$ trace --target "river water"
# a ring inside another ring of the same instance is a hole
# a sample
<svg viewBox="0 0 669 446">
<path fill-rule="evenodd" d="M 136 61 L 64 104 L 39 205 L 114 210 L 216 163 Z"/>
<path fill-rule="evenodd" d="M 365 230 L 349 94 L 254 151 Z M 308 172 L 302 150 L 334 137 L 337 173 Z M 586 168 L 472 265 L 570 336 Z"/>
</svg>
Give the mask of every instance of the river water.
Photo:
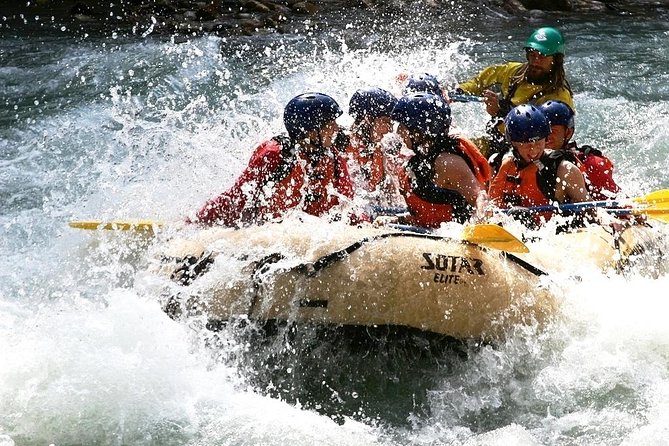
<svg viewBox="0 0 669 446">
<path fill-rule="evenodd" d="M 343 105 L 357 88 L 374 84 L 398 92 L 395 76 L 401 72 L 431 72 L 452 85 L 491 63 L 522 58 L 522 42 L 532 29 L 552 20 L 519 21 L 484 11 L 475 16 L 377 16 L 355 13 L 333 20 L 330 31 L 317 22 L 298 22 L 295 34 L 230 38 L 194 37 L 186 41 L 119 33 L 88 35 L 41 24 L 37 17 L 25 26 L 0 27 L 0 434 L 0 445 L 309 445 L 314 444 L 363 445 L 576 445 L 663 444 L 669 436 L 669 372 L 668 277 L 606 274 L 571 265 L 581 281 L 564 281 L 563 317 L 547 328 L 519 327 L 501 345 L 413 350 L 386 343 L 369 350 L 340 339 L 325 339 L 318 345 L 303 337 L 292 344 L 235 337 L 214 339 L 190 325 L 170 320 L 142 281 L 150 241 L 125 234 L 94 234 L 67 228 L 69 219 L 142 217 L 178 222 L 231 183 L 258 142 L 280 131 L 282 106 L 293 96 L 309 89 L 329 93 Z M 567 37 L 566 67 L 578 107 L 576 141 L 603 148 L 615 163 L 618 182 L 631 197 L 669 186 L 669 25 L 665 14 L 649 18 L 628 16 L 582 17 L 557 23 Z M 453 104 L 454 125 L 467 136 L 482 135 L 486 118 L 480 104 Z"/>
</svg>

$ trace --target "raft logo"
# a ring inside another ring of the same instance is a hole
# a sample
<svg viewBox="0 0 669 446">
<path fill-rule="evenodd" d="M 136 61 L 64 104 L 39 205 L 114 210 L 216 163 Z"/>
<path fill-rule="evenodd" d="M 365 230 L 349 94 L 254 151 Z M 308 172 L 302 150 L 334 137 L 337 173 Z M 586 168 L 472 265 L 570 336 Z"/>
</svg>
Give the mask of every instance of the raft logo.
<svg viewBox="0 0 669 446">
<path fill-rule="evenodd" d="M 461 283 L 461 275 L 464 273 L 471 275 L 485 275 L 483 268 L 483 260 L 476 258 L 466 257 L 429 253 L 422 253 L 426 263 L 421 266 L 421 269 L 428 270 L 432 270 L 441 271 L 435 273 L 433 281 L 437 283 L 452 283 L 456 284 Z"/>
</svg>

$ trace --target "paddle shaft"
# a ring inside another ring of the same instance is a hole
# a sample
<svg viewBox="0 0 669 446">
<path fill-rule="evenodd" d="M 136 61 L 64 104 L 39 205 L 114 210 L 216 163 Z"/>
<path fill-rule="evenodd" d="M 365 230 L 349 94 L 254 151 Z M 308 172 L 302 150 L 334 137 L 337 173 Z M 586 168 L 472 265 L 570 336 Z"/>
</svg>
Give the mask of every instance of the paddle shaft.
<svg viewBox="0 0 669 446">
<path fill-rule="evenodd" d="M 579 211 L 592 208 L 607 207 L 612 208 L 629 206 L 629 202 L 613 200 L 601 200 L 593 201 L 561 204 L 557 206 L 551 205 L 546 205 L 524 208 L 523 210 L 538 212 L 550 211 L 567 210 Z M 642 197 L 635 197 L 630 200 L 633 202 L 650 205 L 662 203 L 669 203 L 669 189 L 660 189 L 652 192 Z M 504 213 L 513 213 L 513 210 L 506 209 Z M 611 210 L 616 213 L 614 209 Z"/>
<path fill-rule="evenodd" d="M 581 210 L 598 207 L 621 207 L 629 204 L 622 201 L 612 200 L 601 200 L 599 201 L 594 201 L 575 203 L 568 203 L 557 206 L 547 205 L 524 208 L 521 211 L 531 211 L 538 212 L 564 210 Z M 662 189 L 650 193 L 642 197 L 635 197 L 630 200 L 642 204 L 669 203 L 669 189 Z M 410 211 L 405 207 L 393 206 L 372 206 L 372 211 L 378 215 L 395 215 L 405 213 Z M 507 209 L 503 213 L 513 213 L 513 210 Z"/>
<path fill-rule="evenodd" d="M 486 99 L 480 96 L 479 96 L 464 94 L 449 93 L 448 97 L 451 101 L 456 102 L 482 102 Z"/>
<path fill-rule="evenodd" d="M 543 212 L 566 211 L 581 211 L 594 208 L 607 207 L 624 206 L 623 203 L 616 201 L 589 201 L 591 202 L 568 203 L 557 205 L 547 205 L 535 206 L 524 208 L 518 208 L 504 209 L 503 212 L 509 214 L 528 211 L 533 212 Z"/>
</svg>

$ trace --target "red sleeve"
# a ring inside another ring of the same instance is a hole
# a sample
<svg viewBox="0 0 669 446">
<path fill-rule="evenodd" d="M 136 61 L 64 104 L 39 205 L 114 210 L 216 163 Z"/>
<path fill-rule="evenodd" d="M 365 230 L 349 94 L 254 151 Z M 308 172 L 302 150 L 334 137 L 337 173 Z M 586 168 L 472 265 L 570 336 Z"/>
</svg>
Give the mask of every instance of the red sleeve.
<svg viewBox="0 0 669 446">
<path fill-rule="evenodd" d="M 220 224 L 226 226 L 234 226 L 241 222 L 252 223 L 255 216 L 255 206 L 257 202 L 257 195 L 262 192 L 262 187 L 265 183 L 268 176 L 278 165 L 280 161 L 281 147 L 275 140 L 269 140 L 256 148 L 247 166 L 235 182 L 232 187 L 218 196 L 206 202 L 204 206 L 197 212 L 197 222 L 208 224 Z"/>
</svg>

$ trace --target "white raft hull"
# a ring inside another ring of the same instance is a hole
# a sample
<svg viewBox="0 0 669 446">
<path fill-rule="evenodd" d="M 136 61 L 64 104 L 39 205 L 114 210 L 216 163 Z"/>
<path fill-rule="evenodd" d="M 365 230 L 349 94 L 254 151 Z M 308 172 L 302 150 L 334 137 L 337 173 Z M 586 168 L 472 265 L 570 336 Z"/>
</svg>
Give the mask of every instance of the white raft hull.
<svg viewBox="0 0 669 446">
<path fill-rule="evenodd" d="M 173 286 L 171 293 L 180 297 L 171 299 L 167 311 L 177 316 L 195 307 L 211 321 L 227 321 L 242 317 L 255 321 L 304 322 L 327 325 L 392 326 L 406 327 L 458 338 L 493 339 L 501 337 L 511 326 L 544 322 L 554 314 L 557 306 L 543 271 L 513 255 L 487 249 L 455 239 L 373 227 L 358 228 L 341 225 L 326 225 L 319 223 L 277 224 L 237 230 L 217 228 L 205 230 L 190 240 L 174 240 L 155 256 L 162 260 L 158 268 L 161 273 L 187 284 Z"/>
<path fill-rule="evenodd" d="M 527 242 L 530 253 L 519 256 L 554 276 L 561 273 L 576 275 L 596 273 L 630 273 L 656 277 L 666 273 L 667 265 L 665 254 L 666 237 L 660 231 L 650 226 L 638 224 L 630 226 L 620 232 L 614 233 L 611 228 L 595 225 L 548 237 L 543 237 Z"/>
</svg>

